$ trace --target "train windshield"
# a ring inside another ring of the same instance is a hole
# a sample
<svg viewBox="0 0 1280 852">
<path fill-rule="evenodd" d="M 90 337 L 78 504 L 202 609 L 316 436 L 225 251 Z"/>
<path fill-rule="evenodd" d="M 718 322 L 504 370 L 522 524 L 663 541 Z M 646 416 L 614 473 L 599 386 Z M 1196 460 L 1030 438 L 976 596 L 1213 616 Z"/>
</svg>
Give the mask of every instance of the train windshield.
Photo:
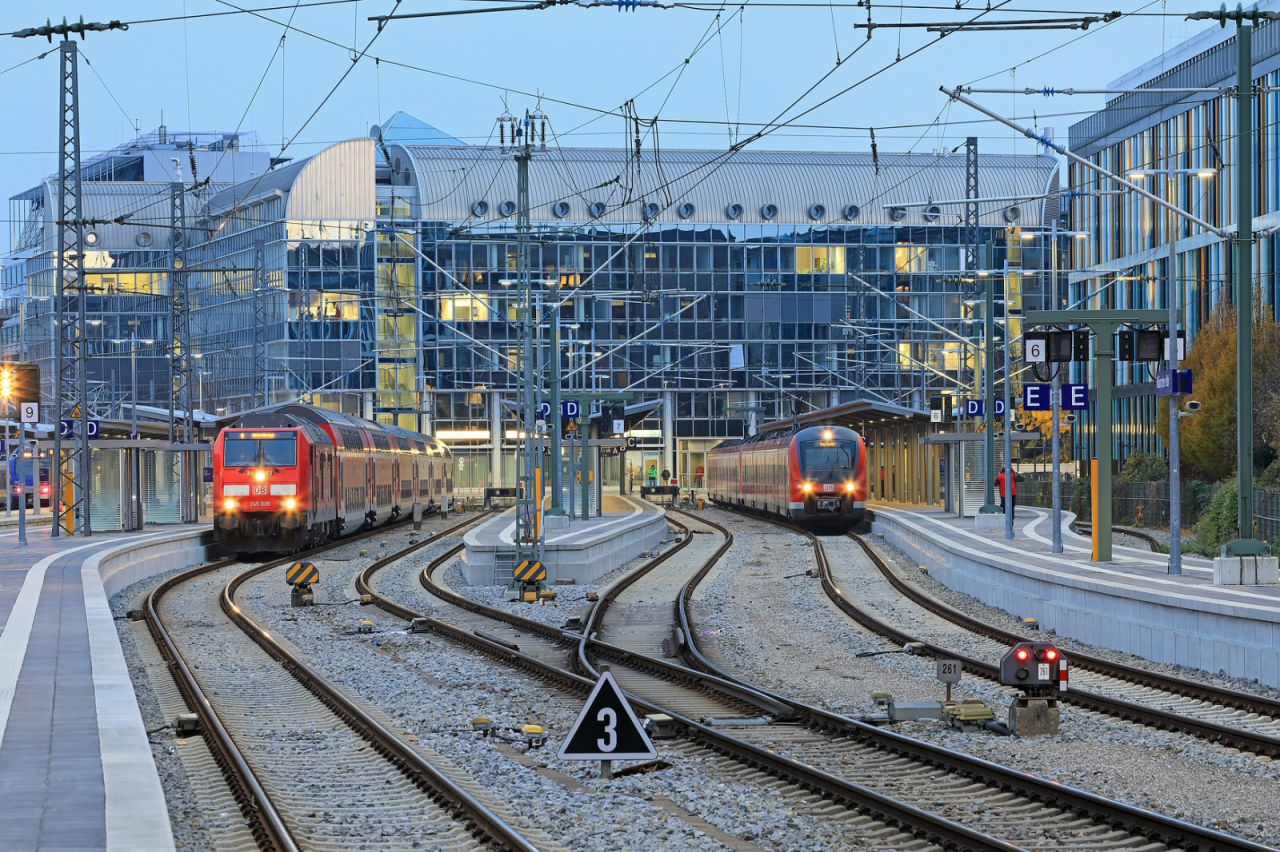
<svg viewBox="0 0 1280 852">
<path fill-rule="evenodd" d="M 854 463 L 853 452 L 855 444 L 850 441 L 813 440 L 800 442 L 799 448 L 802 477 L 807 480 L 827 481 L 838 480 L 843 481 L 852 478 L 854 473 Z"/>
<path fill-rule="evenodd" d="M 248 467 L 255 466 L 288 467 L 297 466 L 296 435 L 289 433 L 261 433 L 243 432 L 241 433 L 228 433 L 224 442 L 224 467 Z"/>
</svg>

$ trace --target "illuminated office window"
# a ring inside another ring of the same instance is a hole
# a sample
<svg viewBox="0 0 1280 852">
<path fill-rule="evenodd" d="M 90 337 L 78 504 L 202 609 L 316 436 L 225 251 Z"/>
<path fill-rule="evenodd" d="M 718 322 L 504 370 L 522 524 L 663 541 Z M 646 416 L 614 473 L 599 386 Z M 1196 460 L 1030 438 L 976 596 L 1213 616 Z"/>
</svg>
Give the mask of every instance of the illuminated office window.
<svg viewBox="0 0 1280 852">
<path fill-rule="evenodd" d="M 921 272 L 925 271 L 927 250 L 924 246 L 899 245 L 894 249 L 895 270 L 900 273 Z"/>
<path fill-rule="evenodd" d="M 845 274 L 845 248 L 841 246 L 826 247 L 810 246 L 797 246 L 795 251 L 796 273 L 801 274 Z"/>
<path fill-rule="evenodd" d="M 440 303 L 440 318 L 448 322 L 484 322 L 489 320 L 490 311 L 488 300 L 484 297 L 465 294 L 450 294 L 441 296 Z"/>
</svg>

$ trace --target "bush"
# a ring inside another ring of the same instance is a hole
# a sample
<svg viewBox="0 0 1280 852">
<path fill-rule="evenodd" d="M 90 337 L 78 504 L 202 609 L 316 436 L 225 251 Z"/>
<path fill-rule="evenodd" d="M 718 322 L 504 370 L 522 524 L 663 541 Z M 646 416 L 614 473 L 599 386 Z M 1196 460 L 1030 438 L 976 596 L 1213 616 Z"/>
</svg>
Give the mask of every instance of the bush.
<svg viewBox="0 0 1280 852">
<path fill-rule="evenodd" d="M 1195 525 L 1195 539 L 1194 550 L 1202 555 L 1213 557 L 1218 555 L 1222 546 L 1235 537 L 1238 523 L 1238 489 L 1237 480 L 1233 477 L 1225 482 L 1214 494 L 1210 501 L 1207 509 Z"/>
<path fill-rule="evenodd" d="M 1144 452 L 1138 452 L 1128 456 L 1119 474 L 1119 480 L 1123 482 L 1149 482 L 1167 479 L 1169 474 L 1167 462 L 1162 457 Z"/>
<path fill-rule="evenodd" d="M 1280 491 L 1280 458 L 1271 462 L 1255 482 L 1255 487 L 1260 490 L 1276 491 Z"/>
</svg>

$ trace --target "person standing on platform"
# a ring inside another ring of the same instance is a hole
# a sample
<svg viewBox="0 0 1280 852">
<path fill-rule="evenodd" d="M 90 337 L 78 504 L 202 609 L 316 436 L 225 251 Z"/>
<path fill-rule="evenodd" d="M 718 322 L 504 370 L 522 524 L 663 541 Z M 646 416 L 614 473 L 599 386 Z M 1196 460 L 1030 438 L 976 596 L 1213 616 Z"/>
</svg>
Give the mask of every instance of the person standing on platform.
<svg viewBox="0 0 1280 852">
<path fill-rule="evenodd" d="M 666 485 L 670 484 L 671 478 L 670 469 L 663 468 L 661 475 L 661 484 Z"/>
<path fill-rule="evenodd" d="M 1016 481 L 1017 477 L 1015 473 L 1010 473 L 1006 465 L 997 476 L 997 489 L 1000 495 L 1001 501 L 1001 509 L 1005 512 L 1006 504 L 1006 495 L 1011 499 L 1015 515 L 1016 513 L 1016 502 L 1017 490 Z M 1005 486 L 1008 481 L 1008 487 Z"/>
<path fill-rule="evenodd" d="M 652 486 L 657 484 L 657 478 L 658 472 L 655 463 L 650 463 L 647 476 L 650 485 Z"/>
<path fill-rule="evenodd" d="M 695 474 L 695 488 L 703 488 L 703 483 L 705 470 L 703 465 L 699 465 L 696 469 Z"/>
</svg>

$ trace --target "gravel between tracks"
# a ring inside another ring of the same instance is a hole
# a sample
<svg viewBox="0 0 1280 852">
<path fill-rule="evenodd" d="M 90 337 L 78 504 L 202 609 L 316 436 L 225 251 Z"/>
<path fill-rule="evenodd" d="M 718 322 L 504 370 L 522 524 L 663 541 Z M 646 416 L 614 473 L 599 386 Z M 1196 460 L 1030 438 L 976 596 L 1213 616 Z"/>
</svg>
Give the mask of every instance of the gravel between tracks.
<svg viewBox="0 0 1280 852">
<path fill-rule="evenodd" d="M 164 791 L 176 848 L 180 851 L 216 849 L 215 837 L 226 833 L 229 827 L 246 825 L 239 811 L 208 813 L 197 799 L 192 782 L 182 762 L 170 728 L 172 719 L 165 718 L 151 685 L 139 648 L 139 641 L 152 642 L 149 633 L 141 640 L 125 614 L 131 609 L 141 607 L 146 595 L 168 577 L 187 569 L 173 570 L 133 584 L 114 595 L 110 601 L 120 641 L 146 729 L 150 734 L 151 750 Z"/>
<path fill-rule="evenodd" d="M 555 752 L 581 706 L 582 698 L 566 696 L 542 681 L 430 634 L 407 635 L 401 622 L 371 608 L 337 605 L 354 597 L 353 578 L 368 560 L 332 561 L 316 558 L 322 576 L 313 610 L 291 610 L 283 582 L 273 574 L 243 586 L 239 598 L 264 625 L 302 650 L 312 664 L 388 714 L 427 748 L 444 757 L 517 816 L 518 826 L 531 827 L 572 849 L 722 849 L 738 838 L 765 849 L 838 849 L 841 837 L 816 819 L 794 815 L 779 795 L 762 797 L 760 787 L 729 781 L 706 753 L 671 748 L 672 769 L 603 783 L 597 779 L 598 764 L 557 761 Z M 425 565 L 457 541 L 434 544 L 382 570 L 374 581 L 378 591 L 427 614 L 443 606 L 419 587 L 417 575 Z M 529 723 L 542 724 L 551 736 L 548 745 L 525 754 L 505 744 L 478 737 L 469 730 L 469 719 L 484 714 L 506 729 Z M 545 611 L 552 622 L 567 617 L 564 606 L 522 609 Z M 368 636 L 354 631 L 361 617 L 375 621 L 375 632 Z M 710 825 L 690 825 L 685 812 L 693 814 Z M 388 534 L 398 544 L 406 539 Z M 371 557 L 382 551 L 369 547 Z"/>
<path fill-rule="evenodd" d="M 817 580 L 799 575 L 814 564 L 811 547 L 801 536 L 729 513 L 709 509 L 705 516 L 732 530 L 736 544 L 695 595 L 694 614 L 703 648 L 714 659 L 746 679 L 848 715 L 876 711 L 871 692 L 890 691 L 899 701 L 934 701 L 942 699 L 942 685 L 935 681 L 934 661 L 895 653 L 859 659 L 857 652 L 892 650 L 888 642 L 860 628 L 828 601 Z M 1280 826 L 1275 806 L 1280 789 L 1280 763 L 1223 749 L 1183 735 L 1157 731 L 1064 706 L 1061 736 L 1049 739 L 1014 739 L 986 733 L 965 734 L 928 722 L 898 725 L 902 732 L 1100 794 L 1275 845 L 1280 842 Z M 937 618 L 902 599 L 867 560 L 844 557 L 858 546 L 848 540 L 849 552 L 826 540 L 834 571 L 847 595 L 910 632 Z M 996 685 L 968 676 L 957 688 L 956 697 L 984 699 L 1002 718 L 1008 703 L 1007 693 Z"/>
</svg>

